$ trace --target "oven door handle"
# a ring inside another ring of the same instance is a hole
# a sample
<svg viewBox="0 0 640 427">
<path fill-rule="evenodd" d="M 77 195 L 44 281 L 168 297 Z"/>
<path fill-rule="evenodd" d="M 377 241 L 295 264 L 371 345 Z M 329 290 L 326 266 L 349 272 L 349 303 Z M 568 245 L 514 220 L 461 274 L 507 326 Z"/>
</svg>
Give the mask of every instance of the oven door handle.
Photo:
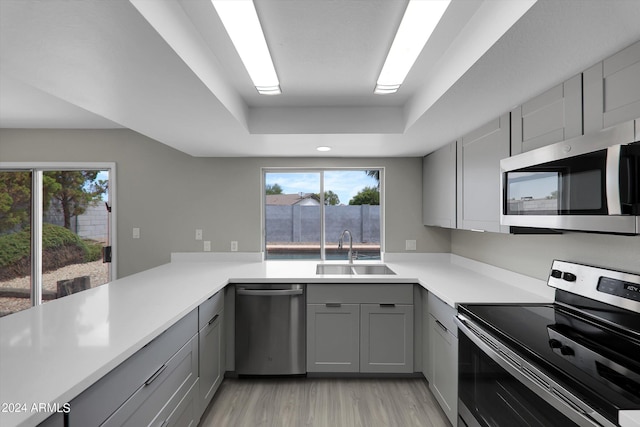
<svg viewBox="0 0 640 427">
<path fill-rule="evenodd" d="M 615 145 L 607 148 L 605 180 L 606 196 L 608 215 L 622 215 L 622 207 L 620 191 L 620 175 L 621 145 Z"/>
<path fill-rule="evenodd" d="M 460 313 L 453 318 L 460 331 L 485 353 L 490 358 L 511 375 L 560 412 L 580 426 L 593 427 L 617 427 L 615 425 L 574 396 L 570 392 L 516 354 L 486 332 L 480 327 Z"/>
</svg>

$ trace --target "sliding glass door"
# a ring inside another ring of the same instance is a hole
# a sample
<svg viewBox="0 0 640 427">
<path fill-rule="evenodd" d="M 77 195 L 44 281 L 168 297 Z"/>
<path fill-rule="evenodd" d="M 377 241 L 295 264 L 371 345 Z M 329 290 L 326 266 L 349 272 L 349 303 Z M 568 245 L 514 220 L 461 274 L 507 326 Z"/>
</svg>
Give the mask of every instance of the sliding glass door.
<svg viewBox="0 0 640 427">
<path fill-rule="evenodd" d="M 112 205 L 115 177 L 115 164 L 52 165 L 21 169 L 14 164 L 10 170 L 5 164 L 0 164 L 0 315 L 7 315 L 33 306 L 105 284 L 111 280 L 113 273 L 112 255 L 113 241 L 111 234 L 115 218 Z"/>
</svg>

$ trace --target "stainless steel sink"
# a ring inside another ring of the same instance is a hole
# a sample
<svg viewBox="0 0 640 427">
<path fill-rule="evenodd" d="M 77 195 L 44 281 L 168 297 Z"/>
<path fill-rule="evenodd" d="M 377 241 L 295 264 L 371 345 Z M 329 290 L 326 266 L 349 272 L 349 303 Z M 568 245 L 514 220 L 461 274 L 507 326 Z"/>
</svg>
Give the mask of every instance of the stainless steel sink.
<svg viewBox="0 0 640 427">
<path fill-rule="evenodd" d="M 378 264 L 376 265 L 353 265 L 352 268 L 356 274 L 371 275 L 393 275 L 397 274 L 386 265 L 382 264 Z"/>
<path fill-rule="evenodd" d="M 346 275 L 394 275 L 397 274 L 386 265 L 382 264 L 357 264 L 353 265 L 349 264 L 318 264 L 316 270 L 316 274 L 331 275 L 331 274 Z"/>
</svg>

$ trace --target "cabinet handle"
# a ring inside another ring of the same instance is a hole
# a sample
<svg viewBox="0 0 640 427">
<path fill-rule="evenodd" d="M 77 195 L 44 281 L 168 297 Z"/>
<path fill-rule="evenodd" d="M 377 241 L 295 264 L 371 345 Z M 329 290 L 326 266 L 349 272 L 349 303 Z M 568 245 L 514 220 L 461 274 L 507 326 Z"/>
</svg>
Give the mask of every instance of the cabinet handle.
<svg viewBox="0 0 640 427">
<path fill-rule="evenodd" d="M 341 307 L 341 303 L 325 303 L 326 307 Z"/>
<path fill-rule="evenodd" d="M 448 332 L 448 330 L 439 320 L 435 320 L 437 325 L 443 329 L 443 331 Z"/>
<path fill-rule="evenodd" d="M 208 325 L 210 325 L 216 321 L 219 316 L 219 314 L 216 314 L 208 323 Z"/>
<path fill-rule="evenodd" d="M 167 367 L 166 363 L 165 365 L 161 366 L 150 378 L 145 381 L 145 386 L 147 386 L 149 385 L 157 379 Z"/>
<path fill-rule="evenodd" d="M 380 303 L 379 306 L 382 307 L 387 307 L 392 308 L 396 306 L 395 303 Z"/>
</svg>

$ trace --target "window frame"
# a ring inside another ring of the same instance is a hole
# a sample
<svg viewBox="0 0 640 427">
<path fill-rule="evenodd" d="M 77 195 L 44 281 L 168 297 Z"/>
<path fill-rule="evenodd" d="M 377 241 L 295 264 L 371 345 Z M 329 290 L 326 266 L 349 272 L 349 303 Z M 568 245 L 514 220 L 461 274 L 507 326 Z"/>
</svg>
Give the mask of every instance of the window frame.
<svg viewBox="0 0 640 427">
<path fill-rule="evenodd" d="M 112 257 L 109 268 L 109 281 L 117 280 L 117 207 L 116 162 L 4 162 L 0 162 L 0 171 L 14 171 L 19 172 L 28 171 L 32 172 L 32 196 L 31 229 L 37 231 L 34 236 L 32 232 L 31 257 L 31 306 L 34 307 L 43 304 L 42 297 L 43 276 L 42 267 L 42 227 L 43 222 L 42 199 L 42 182 L 43 172 L 61 170 L 109 170 L 109 188 L 107 202 L 111 208 L 111 215 L 109 215 L 109 243 L 112 248 Z"/>
<path fill-rule="evenodd" d="M 320 257 L 319 261 L 326 262 L 326 256 L 325 245 L 326 241 L 325 230 L 325 212 L 324 195 L 325 191 L 324 184 L 324 173 L 338 171 L 355 171 L 380 170 L 379 182 L 380 202 L 380 259 L 384 260 L 385 236 L 385 204 L 386 200 L 385 189 L 385 179 L 386 173 L 384 166 L 348 166 L 344 167 L 261 167 L 260 182 L 260 187 L 261 201 L 260 205 L 261 237 L 261 243 L 262 259 L 267 260 L 266 241 L 266 195 L 265 190 L 267 173 L 320 173 L 320 190 L 319 188 L 321 217 L 320 230 Z M 283 259 L 283 261 L 297 261 L 297 259 Z"/>
</svg>

